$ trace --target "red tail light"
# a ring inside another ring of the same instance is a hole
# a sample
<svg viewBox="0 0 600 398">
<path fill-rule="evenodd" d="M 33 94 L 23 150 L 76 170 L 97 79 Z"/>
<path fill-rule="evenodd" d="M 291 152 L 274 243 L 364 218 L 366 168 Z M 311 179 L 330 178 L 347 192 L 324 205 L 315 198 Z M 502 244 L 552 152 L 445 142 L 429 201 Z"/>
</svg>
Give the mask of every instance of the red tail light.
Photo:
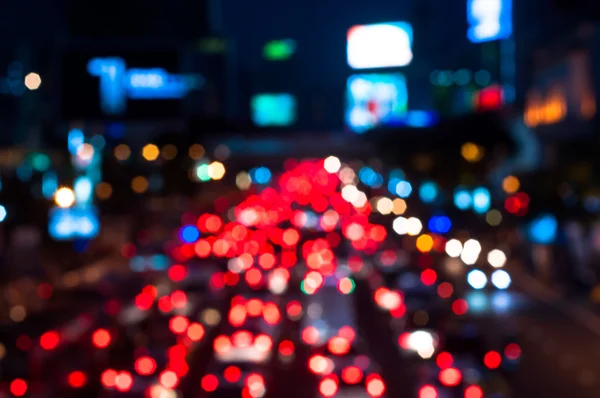
<svg viewBox="0 0 600 398">
<path fill-rule="evenodd" d="M 351 342 L 355 339 L 356 335 L 356 334 L 353 328 L 349 326 L 343 326 L 343 327 L 339 329 L 338 334 L 339 336 L 344 338 Z"/>
<path fill-rule="evenodd" d="M 342 337 L 337 336 L 331 338 L 328 343 L 328 348 L 331 353 L 337 355 L 343 355 L 347 353 L 350 349 L 350 343 L 347 339 Z"/>
<path fill-rule="evenodd" d="M 230 311 L 229 314 L 229 322 L 230 322 L 232 326 L 240 326 L 245 322 L 247 314 L 246 306 L 241 304 L 236 304 L 238 305 L 233 306 Z"/>
<path fill-rule="evenodd" d="M 318 331 L 315 327 L 311 326 L 307 326 L 302 332 L 302 339 L 306 344 L 310 344 L 311 345 L 317 343 L 317 342 L 319 338 L 319 333 Z"/>
<path fill-rule="evenodd" d="M 273 325 L 277 324 L 281 318 L 279 310 L 277 306 L 273 303 L 268 303 L 264 306 L 263 311 L 263 315 L 264 319 L 268 324 Z"/>
<path fill-rule="evenodd" d="M 233 345 L 234 345 L 241 348 L 249 347 L 251 345 L 253 338 L 251 333 L 247 331 L 237 331 L 232 335 L 232 339 Z"/>
<path fill-rule="evenodd" d="M 436 363 L 440 369 L 445 369 L 451 367 L 453 363 L 453 357 L 450 353 L 446 352 L 441 352 L 436 358 Z"/>
<path fill-rule="evenodd" d="M 521 348 L 518 344 L 514 343 L 510 343 L 512 344 L 507 345 L 504 351 L 504 353 L 507 359 L 512 360 L 516 360 L 520 358 L 521 354 Z"/>
<path fill-rule="evenodd" d="M 251 391 L 254 391 L 261 388 L 264 388 L 264 378 L 260 374 L 254 373 L 249 375 L 246 379 L 246 384 Z"/>
<path fill-rule="evenodd" d="M 60 338 L 58 332 L 54 331 L 50 331 L 45 333 L 40 337 L 40 346 L 45 350 L 51 350 L 55 348 L 58 344 L 60 340 Z"/>
<path fill-rule="evenodd" d="M 379 375 L 374 374 L 367 377 L 367 392 L 373 397 L 380 397 L 384 394 L 385 390 L 385 385 L 383 381 Z"/>
<path fill-rule="evenodd" d="M 271 350 L 273 343 L 273 342 L 270 336 L 263 334 L 256 336 L 255 340 L 254 341 L 254 345 L 257 350 L 261 352 L 267 352 Z"/>
<path fill-rule="evenodd" d="M 348 384 L 355 384 L 359 383 L 362 378 L 363 375 L 362 370 L 355 366 L 351 366 L 344 368 L 342 371 L 342 379 Z"/>
<path fill-rule="evenodd" d="M 109 332 L 107 330 L 103 329 L 98 329 L 93 333 L 92 337 L 92 341 L 95 347 L 100 348 L 105 348 L 110 344 L 111 340 L 111 336 Z"/>
<path fill-rule="evenodd" d="M 489 351 L 484 357 L 484 365 L 490 369 L 495 369 L 499 367 L 501 363 L 502 359 L 499 353 L 495 351 Z"/>
<path fill-rule="evenodd" d="M 178 384 L 179 382 L 179 378 L 176 373 L 171 370 L 165 370 L 160 374 L 159 378 L 159 382 L 163 387 L 167 389 L 171 389 L 175 388 Z"/>
<path fill-rule="evenodd" d="M 68 383 L 74 388 L 80 388 L 84 386 L 87 382 L 87 378 L 86 374 L 80 371 L 72 371 L 68 376 Z"/>
<path fill-rule="evenodd" d="M 231 348 L 232 347 L 231 340 L 226 336 L 223 335 L 216 337 L 213 343 L 213 347 L 215 351 L 216 352 L 222 354 L 228 352 Z"/>
<path fill-rule="evenodd" d="M 438 393 L 436 388 L 430 385 L 424 385 L 419 391 L 419 398 L 439 398 Z"/>
<path fill-rule="evenodd" d="M 195 322 L 190 325 L 187 330 L 187 335 L 190 340 L 196 342 L 196 341 L 200 341 L 203 337 L 205 333 L 204 327 L 199 323 Z"/>
<path fill-rule="evenodd" d="M 249 316 L 255 317 L 260 316 L 263 311 L 263 307 L 264 305 L 262 301 L 258 299 L 250 299 L 246 304 L 247 311 Z"/>
<path fill-rule="evenodd" d="M 176 316 L 170 319 L 169 326 L 170 330 L 175 334 L 182 334 L 186 332 L 189 325 L 189 321 L 186 317 L 182 316 Z"/>
<path fill-rule="evenodd" d="M 28 389 L 28 386 L 25 380 L 21 379 L 14 379 L 10 384 L 10 391 L 13 395 L 18 397 L 23 396 L 25 395 Z"/>
<path fill-rule="evenodd" d="M 101 381 L 104 386 L 108 388 L 112 388 L 115 387 L 116 377 L 117 377 L 117 373 L 115 370 L 111 369 L 106 369 L 101 375 Z"/>
<path fill-rule="evenodd" d="M 289 356 L 293 354 L 294 354 L 295 348 L 294 344 L 292 341 L 288 340 L 283 340 L 279 345 L 279 353 L 283 356 Z"/>
<path fill-rule="evenodd" d="M 338 389 L 338 385 L 337 380 L 331 377 L 323 379 L 319 385 L 319 390 L 321 394 L 325 397 L 332 397 L 336 394 Z"/>
<path fill-rule="evenodd" d="M 132 376 L 129 372 L 123 371 L 124 372 L 120 372 L 116 375 L 115 382 L 115 386 L 118 391 L 123 392 L 129 391 L 132 387 L 134 382 Z"/>
<path fill-rule="evenodd" d="M 204 376 L 201 380 L 201 386 L 204 391 L 209 392 L 214 392 L 218 387 L 219 382 L 217 377 L 213 375 L 209 374 Z"/>
<path fill-rule="evenodd" d="M 464 398 L 483 398 L 483 391 L 480 386 L 475 385 L 471 385 L 473 386 L 470 386 L 465 389 Z"/>
<path fill-rule="evenodd" d="M 454 368 L 446 368 L 441 371 L 439 375 L 439 379 L 442 384 L 449 387 L 453 387 L 458 385 L 462 379 L 462 374 L 458 369 Z"/>
<path fill-rule="evenodd" d="M 408 332 L 404 332 L 406 333 L 403 333 L 399 336 L 398 343 L 401 348 L 406 350 L 410 348 L 410 346 L 409 342 L 411 334 Z"/>
<path fill-rule="evenodd" d="M 238 367 L 234 366 L 228 366 L 224 371 L 224 377 L 226 381 L 230 383 L 234 383 L 240 380 L 241 376 L 241 371 Z"/>
<path fill-rule="evenodd" d="M 137 373 L 143 376 L 150 375 L 155 371 L 157 366 L 155 360 L 149 357 L 139 357 L 135 362 L 134 367 Z"/>
<path fill-rule="evenodd" d="M 315 355 L 309 359 L 309 368 L 313 373 L 317 374 L 321 374 L 325 372 L 327 368 L 328 363 L 326 358 L 320 355 Z"/>
</svg>

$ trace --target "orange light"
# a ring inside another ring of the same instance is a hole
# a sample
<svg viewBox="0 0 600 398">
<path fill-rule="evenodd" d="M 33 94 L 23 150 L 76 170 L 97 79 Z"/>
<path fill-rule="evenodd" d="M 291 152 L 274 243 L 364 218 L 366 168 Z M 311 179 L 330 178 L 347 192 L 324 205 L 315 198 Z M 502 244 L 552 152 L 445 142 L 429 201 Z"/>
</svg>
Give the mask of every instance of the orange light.
<svg viewBox="0 0 600 398">
<path fill-rule="evenodd" d="M 263 311 L 263 315 L 264 319 L 268 324 L 273 325 L 277 324 L 279 321 L 281 317 L 279 310 L 276 304 L 272 303 L 268 303 L 264 306 Z"/>
<path fill-rule="evenodd" d="M 204 391 L 209 392 L 213 392 L 217 389 L 219 382 L 217 377 L 213 375 L 209 374 L 210 375 L 205 375 L 201 380 L 201 386 Z"/>
<path fill-rule="evenodd" d="M 176 387 L 177 386 L 179 382 L 179 378 L 176 373 L 171 370 L 164 370 L 159 376 L 159 382 L 164 388 L 168 389 L 172 389 Z"/>
<path fill-rule="evenodd" d="M 187 335 L 190 340 L 196 342 L 196 341 L 200 341 L 203 337 L 205 333 L 204 327 L 199 323 L 195 322 L 190 325 L 187 330 Z"/>
<path fill-rule="evenodd" d="M 328 343 L 328 348 L 331 353 L 335 355 L 343 355 L 350 351 L 350 343 L 348 339 L 341 337 L 337 336 L 331 338 Z"/>
<path fill-rule="evenodd" d="M 475 385 L 471 385 L 465 389 L 464 398 L 483 398 L 483 391 L 480 386 Z"/>
<path fill-rule="evenodd" d="M 349 294 L 353 291 L 355 286 L 353 281 L 349 278 L 346 277 L 341 279 L 338 284 L 338 290 L 343 294 Z"/>
<path fill-rule="evenodd" d="M 132 375 L 128 372 L 124 371 L 117 373 L 115 380 L 115 386 L 117 390 L 121 392 L 125 392 L 130 390 L 133 384 L 133 379 Z"/>
<path fill-rule="evenodd" d="M 87 382 L 87 377 L 84 372 L 78 371 L 74 371 L 68 374 L 68 383 L 74 388 L 80 388 L 84 386 Z"/>
<path fill-rule="evenodd" d="M 281 341 L 278 348 L 279 352 L 282 356 L 289 356 L 293 354 L 294 354 L 295 348 L 294 344 L 292 341 L 288 340 L 283 340 L 285 341 Z"/>
<path fill-rule="evenodd" d="M 245 322 L 247 314 L 247 310 L 245 305 L 241 304 L 237 304 L 232 307 L 229 314 L 229 321 L 232 325 L 233 326 L 240 326 Z"/>
<path fill-rule="evenodd" d="M 324 357 L 320 355 L 315 355 L 309 359 L 309 368 L 313 373 L 317 374 L 321 374 L 325 372 L 327 368 L 328 362 L 328 360 Z"/>
<path fill-rule="evenodd" d="M 249 316 L 255 317 L 260 316 L 263 311 L 263 305 L 264 305 L 262 301 L 258 299 L 251 299 L 247 302 L 246 306 L 247 310 Z"/>
<path fill-rule="evenodd" d="M 442 384 L 446 386 L 452 387 L 457 386 L 460 382 L 462 378 L 462 374 L 458 369 L 454 368 L 446 368 L 441 371 L 439 375 L 439 379 Z"/>
<path fill-rule="evenodd" d="M 385 390 L 385 385 L 384 383 L 379 375 L 369 375 L 367 379 L 367 392 L 373 397 L 380 397 L 384 394 Z"/>
<path fill-rule="evenodd" d="M 362 370 L 355 366 L 351 366 L 344 368 L 342 371 L 342 379 L 348 384 L 355 384 L 359 383 L 362 378 L 363 375 Z"/>
<path fill-rule="evenodd" d="M 23 396 L 24 396 L 28 389 L 28 386 L 25 380 L 21 379 L 14 379 L 10 384 L 10 391 L 13 395 L 18 397 Z"/>
<path fill-rule="evenodd" d="M 263 269 L 267 270 L 271 269 L 275 266 L 276 260 L 275 256 L 273 254 L 269 253 L 265 253 L 259 256 L 259 264 Z"/>
<path fill-rule="evenodd" d="M 101 375 L 101 381 L 104 386 L 110 388 L 115 387 L 116 377 L 117 377 L 117 373 L 115 370 L 111 369 L 106 369 Z"/>
<path fill-rule="evenodd" d="M 206 240 L 200 240 L 194 245 L 194 250 L 197 256 L 201 258 L 205 258 L 209 256 L 211 252 L 211 247 L 210 243 Z"/>
<path fill-rule="evenodd" d="M 222 354 L 230 350 L 232 346 L 230 339 L 226 336 L 221 335 L 223 336 L 216 337 L 213 343 L 213 347 L 216 352 Z"/>
<path fill-rule="evenodd" d="M 51 350 L 55 348 L 58 344 L 60 340 L 58 332 L 54 331 L 49 331 L 45 333 L 40 337 L 40 345 L 43 349 L 47 350 Z"/>
<path fill-rule="evenodd" d="M 151 375 L 155 371 L 157 366 L 156 362 L 153 358 L 147 357 L 139 357 L 135 362 L 134 367 L 137 373 L 143 376 Z"/>
<path fill-rule="evenodd" d="M 238 367 L 234 366 L 228 366 L 224 371 L 224 379 L 230 383 L 235 383 L 240 380 L 241 376 L 241 371 Z"/>
<path fill-rule="evenodd" d="M 170 330 L 175 334 L 182 334 L 186 332 L 189 325 L 189 321 L 186 317 L 182 316 L 176 316 L 172 318 L 171 319 L 169 323 Z"/>
<path fill-rule="evenodd" d="M 330 378 L 325 378 L 327 379 L 322 380 L 319 386 L 319 390 L 322 395 L 326 397 L 332 397 L 336 394 L 338 389 L 338 385 L 336 381 L 334 379 Z"/>
<path fill-rule="evenodd" d="M 428 385 L 424 385 L 419 391 L 419 398 L 438 398 L 438 393 L 434 386 Z"/>
<path fill-rule="evenodd" d="M 319 338 L 319 331 L 313 326 L 307 326 L 302 332 L 302 340 L 307 344 L 311 345 L 316 344 Z"/>
<path fill-rule="evenodd" d="M 288 246 L 293 246 L 297 244 L 299 240 L 300 236 L 300 234 L 294 229 L 290 228 L 290 229 L 285 230 L 282 237 L 283 242 Z"/>
<path fill-rule="evenodd" d="M 260 271 L 256 268 L 250 268 L 245 274 L 245 279 L 247 283 L 251 286 L 254 286 L 259 285 L 262 279 L 262 275 Z"/>
<path fill-rule="evenodd" d="M 111 341 L 111 336 L 109 332 L 107 330 L 103 329 L 98 329 L 93 333 L 92 337 L 92 341 L 94 345 L 98 348 L 107 348 Z"/>
</svg>

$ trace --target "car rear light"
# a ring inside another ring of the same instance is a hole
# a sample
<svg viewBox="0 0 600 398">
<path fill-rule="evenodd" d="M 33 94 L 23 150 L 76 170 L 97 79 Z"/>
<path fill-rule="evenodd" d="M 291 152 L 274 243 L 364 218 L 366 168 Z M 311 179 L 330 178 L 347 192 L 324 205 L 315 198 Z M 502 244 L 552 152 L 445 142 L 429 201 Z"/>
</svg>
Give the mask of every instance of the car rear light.
<svg viewBox="0 0 600 398">
<path fill-rule="evenodd" d="M 462 374 L 458 369 L 454 368 L 446 368 L 441 371 L 439 375 L 439 379 L 442 384 L 449 387 L 453 387 L 458 385 L 462 379 Z"/>
<path fill-rule="evenodd" d="M 271 337 L 267 335 L 263 334 L 257 336 L 254 341 L 254 345 L 257 350 L 261 352 L 267 352 L 271 350 L 273 343 Z"/>
<path fill-rule="evenodd" d="M 9 386 L 10 391 L 13 395 L 18 397 L 23 396 L 25 395 L 28 389 L 28 386 L 26 381 L 22 379 L 14 379 L 10 384 L 10 388 Z"/>
<path fill-rule="evenodd" d="M 249 316 L 256 317 L 262 314 L 264 304 L 261 300 L 257 299 L 250 299 L 246 304 L 247 311 Z"/>
<path fill-rule="evenodd" d="M 240 304 L 236 304 L 238 305 L 233 306 L 230 311 L 229 314 L 229 321 L 232 326 L 240 326 L 245 322 L 247 314 L 247 310 L 245 305 Z"/>
<path fill-rule="evenodd" d="M 201 380 L 201 387 L 204 391 L 209 392 L 214 392 L 218 387 L 219 382 L 217 377 L 215 375 L 209 374 L 204 376 Z"/>
<path fill-rule="evenodd" d="M 108 388 L 112 388 L 115 387 L 115 383 L 117 375 L 116 371 L 112 369 L 108 369 L 101 373 L 101 381 L 104 386 Z"/>
<path fill-rule="evenodd" d="M 491 351 L 487 353 L 486 353 L 484 357 L 484 365 L 490 369 L 495 369 L 499 367 L 501 363 L 502 359 L 499 353 L 495 351 Z"/>
<path fill-rule="evenodd" d="M 252 342 L 253 338 L 253 337 L 250 332 L 246 331 L 237 331 L 232 335 L 232 339 L 233 345 L 234 345 L 241 348 L 245 348 L 250 346 Z"/>
<path fill-rule="evenodd" d="M 239 381 L 241 377 L 241 371 L 238 367 L 234 366 L 228 366 L 224 371 L 224 377 L 227 382 L 231 383 L 235 383 Z"/>
<path fill-rule="evenodd" d="M 317 328 L 313 326 L 307 326 L 302 332 L 302 340 L 307 344 L 311 345 L 316 344 L 319 339 L 319 332 Z"/>
<path fill-rule="evenodd" d="M 353 328 L 349 326 L 344 326 L 339 329 L 338 334 L 339 336 L 344 338 L 351 342 L 355 339 L 356 335 L 356 334 Z"/>
<path fill-rule="evenodd" d="M 440 369 L 444 369 L 448 368 L 452 366 L 454 360 L 452 355 L 450 353 L 446 352 L 442 352 L 437 355 L 436 359 L 436 363 L 437 365 Z"/>
<path fill-rule="evenodd" d="M 144 356 L 139 358 L 135 361 L 134 367 L 137 373 L 143 376 L 151 375 L 155 371 L 157 366 L 156 361 L 152 358 Z"/>
<path fill-rule="evenodd" d="M 87 382 L 87 378 L 86 374 L 80 371 L 74 371 L 70 373 L 69 374 L 67 380 L 69 384 L 71 387 L 76 388 L 80 388 L 84 386 Z"/>
<path fill-rule="evenodd" d="M 320 355 L 315 355 L 309 359 L 309 368 L 313 373 L 317 374 L 321 374 L 325 372 L 326 371 L 328 362 L 326 358 Z"/>
<path fill-rule="evenodd" d="M 187 305 L 187 301 L 188 302 L 186 293 L 180 290 L 176 290 L 171 293 L 171 297 L 170 297 L 172 305 L 175 308 L 183 308 Z"/>
<path fill-rule="evenodd" d="M 419 398 L 438 398 L 438 392 L 436 388 L 430 385 L 425 385 L 420 388 L 419 393 Z"/>
<path fill-rule="evenodd" d="M 170 330 L 175 334 L 182 334 L 186 332 L 189 325 L 189 321 L 186 317 L 182 316 L 176 316 L 170 319 L 169 326 Z"/>
<path fill-rule="evenodd" d="M 281 317 L 279 310 L 276 304 L 272 303 L 267 303 L 263 308 L 263 315 L 264 319 L 268 324 L 273 325 L 277 324 L 279 321 Z"/>
<path fill-rule="evenodd" d="M 124 371 L 117 373 L 115 380 L 115 387 L 118 391 L 122 392 L 126 392 L 130 390 L 132 387 L 134 381 L 132 375 L 128 372 Z"/>
<path fill-rule="evenodd" d="M 367 391 L 370 396 L 375 397 L 380 397 L 384 394 L 385 390 L 385 385 L 383 381 L 380 376 L 376 374 L 372 374 L 367 377 Z"/>
<path fill-rule="evenodd" d="M 232 347 L 231 340 L 226 336 L 223 335 L 216 337 L 213 343 L 213 347 L 215 351 L 216 352 L 222 354 L 228 352 L 231 348 Z"/>
<path fill-rule="evenodd" d="M 471 385 L 465 389 L 464 396 L 464 398 L 483 398 L 483 392 L 482 388 L 476 385 Z"/>
<path fill-rule="evenodd" d="M 179 382 L 179 378 L 176 373 L 171 370 L 164 370 L 159 376 L 159 382 L 164 388 L 171 389 L 175 388 L 178 384 Z"/>
<path fill-rule="evenodd" d="M 286 310 L 287 314 L 290 319 L 295 320 L 299 318 L 302 314 L 302 305 L 297 301 L 289 301 L 286 307 Z"/>
<path fill-rule="evenodd" d="M 107 348 L 111 341 L 111 336 L 109 332 L 105 329 L 97 329 L 92 335 L 92 341 L 95 347 L 98 348 Z"/>
<path fill-rule="evenodd" d="M 410 348 L 410 339 L 411 333 L 407 332 L 404 332 L 399 336 L 398 343 L 401 348 L 405 350 L 411 349 Z"/>
<path fill-rule="evenodd" d="M 199 323 L 195 322 L 190 325 L 187 330 L 187 336 L 191 341 L 195 342 L 200 341 L 203 337 L 205 333 L 204 327 Z"/>
<path fill-rule="evenodd" d="M 54 331 L 49 331 L 45 333 L 40 337 L 40 346 L 45 350 L 51 350 L 55 348 L 58 344 L 60 340 L 60 338 L 58 332 Z"/>
<path fill-rule="evenodd" d="M 512 343 L 507 345 L 504 351 L 504 353 L 507 359 L 512 360 L 518 360 L 520 357 L 522 352 L 521 348 L 518 344 L 514 343 Z"/>
<path fill-rule="evenodd" d="M 328 348 L 331 353 L 337 355 L 343 355 L 347 353 L 350 349 L 350 341 L 343 337 L 336 336 L 331 338 L 328 342 Z"/>
<path fill-rule="evenodd" d="M 359 383 L 362 378 L 363 374 L 361 369 L 355 366 L 351 366 L 344 368 L 342 371 L 342 379 L 348 384 L 355 384 Z"/>
<path fill-rule="evenodd" d="M 288 340 L 283 340 L 279 345 L 279 351 L 280 355 L 285 356 L 289 356 L 294 354 L 295 348 L 294 344 L 292 341 Z"/>
<path fill-rule="evenodd" d="M 336 394 L 338 389 L 338 385 L 337 381 L 333 378 L 325 378 L 320 382 L 319 386 L 319 390 L 321 394 L 325 397 L 332 397 Z"/>
</svg>

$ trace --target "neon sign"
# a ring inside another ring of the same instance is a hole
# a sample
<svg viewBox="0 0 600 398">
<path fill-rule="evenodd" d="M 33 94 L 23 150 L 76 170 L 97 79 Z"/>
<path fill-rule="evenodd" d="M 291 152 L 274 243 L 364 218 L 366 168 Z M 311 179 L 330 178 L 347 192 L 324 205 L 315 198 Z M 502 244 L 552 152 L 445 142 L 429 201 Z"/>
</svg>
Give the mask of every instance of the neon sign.
<svg viewBox="0 0 600 398">
<path fill-rule="evenodd" d="M 467 0 L 467 16 L 469 27 L 467 34 L 470 41 L 474 43 L 478 43 L 509 38 L 512 33 L 512 0 Z"/>
<path fill-rule="evenodd" d="M 115 57 L 95 58 L 88 63 L 87 68 L 90 75 L 99 77 L 101 104 L 102 110 L 108 114 L 118 114 L 125 111 L 127 99 L 137 100 L 180 99 L 186 96 L 190 91 L 199 89 L 204 84 L 204 79 L 198 75 L 185 75 L 171 74 L 162 68 L 151 68 L 145 69 L 137 68 L 127 69 L 125 61 L 121 58 Z"/>
</svg>

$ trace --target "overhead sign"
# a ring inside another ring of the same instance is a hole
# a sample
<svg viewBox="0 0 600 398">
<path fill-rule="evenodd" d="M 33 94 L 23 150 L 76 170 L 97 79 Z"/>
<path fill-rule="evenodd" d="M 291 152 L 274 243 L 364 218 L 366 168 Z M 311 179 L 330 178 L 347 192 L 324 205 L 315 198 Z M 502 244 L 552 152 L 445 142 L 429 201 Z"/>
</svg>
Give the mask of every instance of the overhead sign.
<svg viewBox="0 0 600 398">
<path fill-rule="evenodd" d="M 100 229 L 100 223 L 96 208 L 91 206 L 87 206 L 80 208 L 62 208 L 56 207 L 50 210 L 48 228 L 50 236 L 56 240 L 89 239 L 96 237 Z"/>
<path fill-rule="evenodd" d="M 190 91 L 199 89 L 204 83 L 204 79 L 199 75 L 186 75 L 172 74 L 161 68 L 137 68 L 127 69 L 125 61 L 118 57 L 109 57 L 105 58 L 95 58 L 88 62 L 87 68 L 90 75 L 98 77 L 100 86 L 99 91 L 102 110 L 108 114 L 119 114 L 125 112 L 127 99 L 137 100 L 180 99 L 186 96 Z"/>
<path fill-rule="evenodd" d="M 347 61 L 349 66 L 354 69 L 386 68 L 393 67 L 401 67 L 410 64 L 413 58 L 412 46 L 413 40 L 413 30 L 411 24 L 404 22 L 392 22 L 384 23 L 352 26 L 347 33 Z"/>
<path fill-rule="evenodd" d="M 469 26 L 467 34 L 470 41 L 476 43 L 484 42 L 508 38 L 512 33 L 512 0 L 467 0 L 467 18 Z"/>
</svg>

